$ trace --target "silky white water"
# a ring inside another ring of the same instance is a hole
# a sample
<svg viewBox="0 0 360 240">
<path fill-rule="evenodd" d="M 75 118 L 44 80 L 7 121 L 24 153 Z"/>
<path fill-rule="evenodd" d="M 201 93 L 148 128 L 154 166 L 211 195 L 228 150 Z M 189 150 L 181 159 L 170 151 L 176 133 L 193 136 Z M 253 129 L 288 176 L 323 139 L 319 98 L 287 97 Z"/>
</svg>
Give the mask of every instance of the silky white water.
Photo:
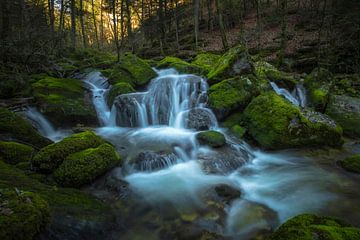
<svg viewBox="0 0 360 240">
<path fill-rule="evenodd" d="M 293 104 L 297 106 L 304 107 L 306 106 L 306 92 L 304 87 L 302 83 L 299 83 L 297 84 L 291 94 L 287 89 L 278 87 L 276 83 L 272 82 L 270 82 L 270 84 L 275 92 L 279 95 L 281 95 L 283 96 L 289 101 Z"/>
</svg>

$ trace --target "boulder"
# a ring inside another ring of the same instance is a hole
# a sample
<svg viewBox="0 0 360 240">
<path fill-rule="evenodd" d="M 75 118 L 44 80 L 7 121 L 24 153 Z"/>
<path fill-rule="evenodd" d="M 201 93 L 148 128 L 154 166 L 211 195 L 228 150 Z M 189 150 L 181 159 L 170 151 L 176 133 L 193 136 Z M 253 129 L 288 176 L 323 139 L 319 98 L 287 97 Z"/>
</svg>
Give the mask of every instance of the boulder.
<svg viewBox="0 0 360 240">
<path fill-rule="evenodd" d="M 214 126 L 216 119 L 213 115 L 208 109 L 200 108 L 195 108 L 188 111 L 185 121 L 186 123 L 186 128 L 193 129 L 197 131 L 201 131 L 208 130 L 213 126 Z"/>
<path fill-rule="evenodd" d="M 4 189 L 0 188 L 0 238 L 5 240 L 9 239 L 26 240 L 32 239 L 39 234 L 50 221 L 50 212 L 48 204 L 42 197 L 37 194 L 31 192 L 14 189 Z"/>
<path fill-rule="evenodd" d="M 351 156 L 339 162 L 339 163 L 345 170 L 356 173 L 360 174 L 360 154 L 356 154 L 356 155 Z"/>
<path fill-rule="evenodd" d="M 261 95 L 254 99 L 247 107 L 244 112 L 244 120 L 249 133 L 259 144 L 268 149 L 278 149 L 295 147 L 314 146 L 321 146 L 325 145 L 337 147 L 343 144 L 341 127 L 328 117 L 320 113 L 309 110 L 302 110 L 275 93 L 270 92 Z"/>
<path fill-rule="evenodd" d="M 38 168 L 42 172 L 52 172 L 61 165 L 66 158 L 70 155 L 84 150 L 90 148 L 95 148 L 104 143 L 104 140 L 99 137 L 92 132 L 88 131 L 82 133 L 74 134 L 65 138 L 61 141 L 50 145 L 46 147 L 41 149 L 33 158 L 33 165 Z"/>
<path fill-rule="evenodd" d="M 199 53 L 192 62 L 191 64 L 199 67 L 203 69 L 208 73 L 215 67 L 217 63 L 221 56 L 216 54 L 208 53 Z"/>
<path fill-rule="evenodd" d="M 94 125 L 98 122 L 96 113 L 90 99 L 87 99 L 85 95 L 85 90 L 81 81 L 76 79 L 59 78 L 55 78 L 47 76 L 32 84 L 33 93 L 41 112 L 48 117 L 51 122 L 58 126 L 75 126 L 78 124 Z"/>
<path fill-rule="evenodd" d="M 326 217 L 322 217 L 310 214 L 303 214 L 292 218 L 280 226 L 269 238 L 271 240 L 280 240 L 284 239 L 291 240 L 311 240 L 316 239 L 337 240 L 339 239 L 356 240 L 360 238 L 360 228 L 356 228 L 340 220 L 332 218 Z"/>
<path fill-rule="evenodd" d="M 114 147 L 107 143 L 105 143 L 95 148 L 89 148 L 83 151 L 72 154 L 66 157 L 59 167 L 55 170 L 54 175 L 55 181 L 60 185 L 66 187 L 79 187 L 85 184 L 89 184 L 98 177 L 102 175 L 115 166 L 120 163 L 120 158 L 117 153 Z"/>
<path fill-rule="evenodd" d="M 134 87 L 138 87 L 143 86 L 149 83 L 149 81 L 157 76 L 156 73 L 147 62 L 133 54 L 127 53 L 120 57 L 120 61 L 116 64 L 110 68 L 101 71 L 104 76 L 108 77 L 110 84 L 114 85 L 120 82 L 125 82 L 129 84 Z"/>
<path fill-rule="evenodd" d="M 225 203 L 229 203 L 234 200 L 240 198 L 241 194 L 241 191 L 231 186 L 224 184 L 220 184 L 222 185 L 215 186 L 215 191 L 218 197 L 220 197 Z"/>
<path fill-rule="evenodd" d="M 321 68 L 316 68 L 307 76 L 304 82 L 304 85 L 307 90 L 309 99 L 310 101 L 310 105 L 315 108 L 315 110 L 322 112 L 324 112 L 326 105 L 328 101 L 330 91 L 333 84 L 333 76 L 330 72 L 325 69 Z"/>
<path fill-rule="evenodd" d="M 233 110 L 242 110 L 250 103 L 251 99 L 259 94 L 259 84 L 257 79 L 251 75 L 248 75 L 224 80 L 211 86 L 208 91 L 209 106 L 214 112 L 218 119 L 223 119 L 230 114 Z"/>
<path fill-rule="evenodd" d="M 189 74 L 191 73 L 201 75 L 206 73 L 206 69 L 204 69 L 200 66 L 193 64 L 187 62 L 176 57 L 175 57 L 168 56 L 163 59 L 157 64 L 157 68 L 161 69 L 168 68 L 172 68 L 176 69 L 179 73 Z"/>
<path fill-rule="evenodd" d="M 41 148 L 52 143 L 52 141 L 40 135 L 32 125 L 27 121 L 19 115 L 13 112 L 12 112 L 5 108 L 0 108 L 0 140 L 14 140 L 29 144 L 29 145 L 37 147 L 37 148 Z"/>
<path fill-rule="evenodd" d="M 154 151 L 145 151 L 138 154 L 137 157 L 131 160 L 130 163 L 133 164 L 134 168 L 141 171 L 152 171 L 161 169 L 166 168 L 176 163 L 178 158 L 175 154 L 171 152 L 161 151 L 156 152 Z"/>
<path fill-rule="evenodd" d="M 15 142 L 9 142 L 1 141 L 0 144 L 0 158 L 4 160 L 7 163 L 15 165 L 21 162 L 29 162 L 35 152 L 33 148 L 27 145 Z"/>
<path fill-rule="evenodd" d="M 332 95 L 327 105 L 325 113 L 339 123 L 342 127 L 345 134 L 351 137 L 360 137 L 360 98 L 358 98 L 342 95 Z"/>
<path fill-rule="evenodd" d="M 215 131 L 203 131 L 205 132 L 201 132 L 196 135 L 197 140 L 201 143 L 199 144 L 207 145 L 211 147 L 216 148 L 224 146 L 226 144 L 226 140 L 224 135 L 222 133 Z"/>
<path fill-rule="evenodd" d="M 124 82 L 121 82 L 117 83 L 111 87 L 107 97 L 107 100 L 108 106 L 112 106 L 116 97 L 123 94 L 131 93 L 135 92 L 135 89 L 128 83 Z"/>
<path fill-rule="evenodd" d="M 124 94 L 117 97 L 114 101 L 114 106 L 117 110 L 116 115 L 116 123 L 118 126 L 127 127 L 136 127 L 140 126 L 141 116 L 139 115 L 138 108 L 138 104 L 145 95 L 144 93 L 132 93 L 128 94 Z"/>
<path fill-rule="evenodd" d="M 221 56 L 217 63 L 208 74 L 207 77 L 210 84 L 214 84 L 224 79 L 230 78 L 239 75 L 250 74 L 254 72 L 254 67 L 246 48 L 240 45 L 233 48 Z"/>
</svg>

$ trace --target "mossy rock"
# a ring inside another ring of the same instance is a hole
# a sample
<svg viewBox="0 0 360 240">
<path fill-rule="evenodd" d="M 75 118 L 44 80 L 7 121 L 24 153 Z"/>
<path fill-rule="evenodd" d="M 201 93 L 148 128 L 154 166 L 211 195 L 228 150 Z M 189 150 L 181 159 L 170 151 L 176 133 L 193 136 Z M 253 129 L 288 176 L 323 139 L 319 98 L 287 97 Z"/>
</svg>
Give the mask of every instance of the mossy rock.
<svg viewBox="0 0 360 240">
<path fill-rule="evenodd" d="M 243 113 L 240 111 L 234 113 L 229 116 L 222 122 L 221 123 L 222 126 L 230 129 L 234 126 L 237 125 L 241 125 L 242 121 L 242 119 Z"/>
<path fill-rule="evenodd" d="M 268 92 L 261 95 L 254 99 L 247 107 L 244 112 L 244 121 L 250 135 L 260 144 L 264 147 L 270 149 L 278 149 L 295 147 L 316 146 L 321 146 L 325 145 L 337 147 L 343 144 L 341 127 L 325 115 L 309 110 L 301 110 L 280 96 L 272 92 Z"/>
<path fill-rule="evenodd" d="M 208 73 L 215 67 L 221 56 L 216 54 L 208 53 L 199 53 L 192 62 L 191 64 L 199 67 L 203 69 Z"/>
<path fill-rule="evenodd" d="M 247 76 L 243 76 L 224 80 L 218 83 L 211 86 L 208 91 L 209 102 L 209 106 L 213 109 L 218 119 L 223 119 L 230 114 L 233 110 L 242 110 L 250 103 L 251 99 L 259 94 L 259 88 L 257 79 L 251 75 Z"/>
<path fill-rule="evenodd" d="M 47 173 L 52 172 L 61 165 L 65 158 L 74 153 L 82 151 L 89 148 L 95 148 L 104 143 L 104 140 L 90 131 L 86 131 L 81 133 L 75 134 L 65 138 L 61 141 L 50 145 L 46 147 L 41 149 L 33 158 L 33 165 L 38 168 L 41 172 L 45 172 Z"/>
<path fill-rule="evenodd" d="M 57 183 L 63 186 L 68 187 L 79 187 L 85 184 L 91 183 L 94 180 L 105 173 L 116 165 L 120 163 L 120 158 L 117 153 L 114 147 L 109 144 L 105 143 L 96 148 L 90 148 L 83 151 L 72 154 L 68 156 L 54 173 L 54 177 Z"/>
<path fill-rule="evenodd" d="M 230 129 L 233 134 L 238 137 L 241 138 L 244 136 L 247 130 L 243 127 L 239 125 L 235 124 L 237 125 L 235 125 Z"/>
<path fill-rule="evenodd" d="M 222 133 L 215 131 L 213 131 L 209 130 L 211 131 L 206 131 L 198 133 L 196 136 L 197 140 L 201 143 L 199 144 L 207 145 L 211 147 L 216 148 L 224 146 L 226 144 L 226 140 L 224 135 Z"/>
<path fill-rule="evenodd" d="M 356 155 L 351 156 L 339 162 L 342 167 L 346 170 L 351 172 L 358 173 L 360 174 L 360 154 L 356 154 Z"/>
<path fill-rule="evenodd" d="M 52 141 L 40 135 L 32 125 L 26 120 L 19 115 L 5 108 L 0 108 L 0 139 L 5 140 L 14 140 L 29 144 L 29 145 L 34 146 L 40 148 L 48 145 L 52 143 Z"/>
<path fill-rule="evenodd" d="M 200 66 L 189 63 L 179 58 L 170 56 L 167 56 L 158 63 L 157 68 L 161 69 L 168 68 L 173 68 L 177 70 L 180 73 L 191 74 L 189 73 L 196 74 L 200 74 L 198 75 L 206 74 L 206 69 L 204 69 L 201 67 Z"/>
<path fill-rule="evenodd" d="M 333 82 L 333 76 L 330 72 L 325 69 L 321 68 L 316 68 L 307 76 L 304 82 L 304 86 L 305 86 L 309 94 L 308 95 L 310 102 L 311 106 L 315 108 L 315 110 L 322 112 L 325 110 L 326 105 L 328 101 L 329 95 Z"/>
<path fill-rule="evenodd" d="M 325 113 L 339 123 L 342 127 L 345 135 L 352 137 L 360 137 L 360 98 L 356 98 L 348 96 L 342 95 L 332 95 L 329 100 L 326 109 Z"/>
<path fill-rule="evenodd" d="M 19 97 L 30 96 L 30 88 L 28 76 L 16 72 L 5 70 L 0 68 L 0 99 L 5 99 Z"/>
<path fill-rule="evenodd" d="M 67 62 L 71 62 L 74 64 L 70 64 L 70 65 L 74 66 L 79 69 L 92 68 L 101 68 L 108 67 L 116 62 L 117 58 L 117 56 L 113 54 L 103 51 L 99 51 L 95 49 L 85 48 L 87 49 L 79 49 L 74 52 L 69 56 L 69 60 L 71 60 Z"/>
<path fill-rule="evenodd" d="M 110 232 L 115 220 L 110 207 L 93 197 L 88 195 L 77 189 L 62 188 L 51 186 L 41 183 L 35 179 L 26 175 L 20 170 L 10 165 L 0 161 L 0 189 L 12 189 L 17 188 L 26 191 L 34 192 L 48 203 L 50 210 L 51 220 L 47 231 L 41 233 L 44 239 L 50 239 L 55 237 L 57 239 L 78 239 L 76 238 L 89 239 L 93 238 L 100 239 L 105 239 L 106 232 Z M 50 231 L 50 236 L 45 234 Z M 23 228 L 19 225 L 19 230 Z M 32 231 L 37 231 L 37 229 L 32 229 Z M 4 225 L 1 223 L 0 228 Z M 12 239 L 19 239 L 17 238 L 9 238 Z"/>
<path fill-rule="evenodd" d="M 35 153 L 33 148 L 27 145 L 15 142 L 11 142 L 1 141 L 0 144 L 0 158 L 1 158 L 7 163 L 15 165 L 21 162 L 29 162 L 31 159 L 34 153 Z"/>
<path fill-rule="evenodd" d="M 290 219 L 278 228 L 269 238 L 271 240 L 315 240 L 319 239 L 328 240 L 355 240 L 360 239 L 360 228 L 356 228 L 340 220 L 332 218 L 326 217 L 320 217 L 315 215 L 309 214 L 302 214 Z"/>
<path fill-rule="evenodd" d="M 114 85 L 120 82 L 125 82 L 129 84 L 134 87 L 138 87 L 143 86 L 149 83 L 149 81 L 157 76 L 156 72 L 152 69 L 150 65 L 144 60 L 131 53 L 127 53 L 122 55 L 119 62 L 110 68 L 105 70 L 101 71 L 103 75 L 109 78 L 109 82 Z"/>
<path fill-rule="evenodd" d="M 37 194 L 31 192 L 18 190 L 19 189 L 6 189 L 0 188 L 0 239 L 7 240 L 31 240 L 50 222 L 50 215 L 48 203 Z"/>
<path fill-rule="evenodd" d="M 224 79 L 230 78 L 239 75 L 246 74 L 250 74 L 254 72 L 254 67 L 246 48 L 241 45 L 233 48 L 221 56 L 217 63 L 212 70 L 208 73 L 207 77 L 210 84 L 214 84 Z"/>
<path fill-rule="evenodd" d="M 107 98 L 107 102 L 109 106 L 112 106 L 114 101 L 116 97 L 123 94 L 132 93 L 136 91 L 129 83 L 124 82 L 120 82 L 111 87 L 111 88 L 108 94 Z"/>
<path fill-rule="evenodd" d="M 341 95 L 345 95 L 351 97 L 360 98 L 360 74 L 354 74 L 350 75 L 339 75 L 335 76 L 334 84 L 333 88 L 331 92 L 332 94 Z"/>
<path fill-rule="evenodd" d="M 42 113 L 48 117 L 51 122 L 59 126 L 69 125 L 70 126 L 74 126 L 78 124 L 88 124 L 93 125 L 97 124 L 97 116 L 94 108 L 90 100 L 85 98 L 84 89 L 81 81 L 76 79 L 59 78 L 47 77 L 43 78 L 32 84 L 33 93 Z"/>
<path fill-rule="evenodd" d="M 261 79 L 266 80 L 266 82 L 270 81 L 275 83 L 280 87 L 288 89 L 292 89 L 296 86 L 297 82 L 295 78 L 289 74 L 278 70 L 274 66 L 269 63 L 263 61 L 259 61 L 254 64 L 256 76 Z"/>
</svg>

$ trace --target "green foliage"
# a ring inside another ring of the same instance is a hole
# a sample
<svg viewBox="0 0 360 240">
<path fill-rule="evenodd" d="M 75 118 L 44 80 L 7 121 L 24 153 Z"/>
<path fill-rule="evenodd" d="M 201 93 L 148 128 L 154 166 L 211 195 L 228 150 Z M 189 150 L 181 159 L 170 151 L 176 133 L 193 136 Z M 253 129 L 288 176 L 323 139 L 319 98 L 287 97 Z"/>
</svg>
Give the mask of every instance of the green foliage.
<svg viewBox="0 0 360 240">
<path fill-rule="evenodd" d="M 340 165 L 345 169 L 352 172 L 359 173 L 360 173 L 360 154 L 356 154 L 358 155 L 354 155 L 347 158 L 342 161 L 340 161 Z"/>
<path fill-rule="evenodd" d="M 114 101 L 117 96 L 124 94 L 131 93 L 137 91 L 128 83 L 124 82 L 120 82 L 111 87 L 111 88 L 108 94 L 107 98 L 107 102 L 109 106 L 112 106 Z"/>
<path fill-rule="evenodd" d="M 7 142 L 1 141 L 0 144 L 0 158 L 1 158 L 6 162 L 10 164 L 16 164 L 22 162 L 29 162 L 31 159 L 34 152 L 34 149 L 30 146 L 14 142 Z"/>
<path fill-rule="evenodd" d="M 303 214 L 295 217 L 289 220 L 282 225 L 270 236 L 270 240 L 312 240 L 316 239 L 337 240 L 356 240 L 360 238 L 360 229 L 356 228 L 337 219 L 326 217 L 320 217 L 315 215 L 307 214 Z"/>
<path fill-rule="evenodd" d="M 33 161 L 33 165 L 43 172 L 52 172 L 59 167 L 66 157 L 74 153 L 90 148 L 95 148 L 104 143 L 104 140 L 99 137 L 92 132 L 88 131 L 82 133 L 74 134 L 68 137 L 57 143 L 54 143 L 42 149 L 34 156 Z"/>
<path fill-rule="evenodd" d="M 47 202 L 37 194 L 30 192 L 13 189 L 6 189 L 0 188 L 0 238 L 6 240 L 14 239 L 19 240 L 31 240 L 49 223 L 50 219 L 49 207 Z"/>
<path fill-rule="evenodd" d="M 300 111 L 300 109 L 276 94 L 270 92 L 261 95 L 254 99 L 247 107 L 244 112 L 244 119 L 250 135 L 259 143 L 266 148 L 275 149 L 294 147 L 298 147 L 322 145 L 337 146 L 342 145 L 342 128 L 324 115 L 314 112 L 308 110 Z"/>
<path fill-rule="evenodd" d="M 191 64 L 199 67 L 203 69 L 208 73 L 215 67 L 221 56 L 216 54 L 208 53 L 199 53 L 192 62 Z"/>
<path fill-rule="evenodd" d="M 96 148 L 90 148 L 83 151 L 79 152 L 69 155 L 54 173 L 55 180 L 62 186 L 73 187 L 79 187 L 83 185 L 91 182 L 99 176 L 103 174 L 121 161 L 113 146 L 109 144 L 105 143 Z"/>
<path fill-rule="evenodd" d="M 0 139 L 12 140 L 16 140 L 27 143 L 33 146 L 40 147 L 40 148 L 50 144 L 51 142 L 50 140 L 42 136 L 32 127 L 30 123 L 15 113 L 12 112 L 5 108 L 0 108 Z"/>
<path fill-rule="evenodd" d="M 213 69 L 209 73 L 207 76 L 210 84 L 216 83 L 224 79 L 230 78 L 240 74 L 249 74 L 253 72 L 253 65 L 247 52 L 247 50 L 244 46 L 240 45 L 231 49 L 223 55 L 222 55 Z"/>
<path fill-rule="evenodd" d="M 183 73 L 190 73 L 197 74 L 202 75 L 200 74 L 205 74 L 206 70 L 207 69 L 203 69 L 201 66 L 189 63 L 176 57 L 168 56 L 167 56 L 158 63 L 157 68 L 161 69 L 168 68 L 173 68 L 177 70 L 178 72 Z"/>
<path fill-rule="evenodd" d="M 53 122 L 63 126 L 69 124 L 69 125 L 84 124 L 91 124 L 97 122 L 96 113 L 91 103 L 86 102 L 84 95 L 84 90 L 81 81 L 75 79 L 57 78 L 46 76 L 32 84 L 33 93 L 43 113 Z"/>
<path fill-rule="evenodd" d="M 211 131 L 206 131 L 198 133 L 196 136 L 197 140 L 202 144 L 207 145 L 211 147 L 216 148 L 224 146 L 226 144 L 226 140 L 223 134 L 219 132 L 209 130 Z"/>
</svg>

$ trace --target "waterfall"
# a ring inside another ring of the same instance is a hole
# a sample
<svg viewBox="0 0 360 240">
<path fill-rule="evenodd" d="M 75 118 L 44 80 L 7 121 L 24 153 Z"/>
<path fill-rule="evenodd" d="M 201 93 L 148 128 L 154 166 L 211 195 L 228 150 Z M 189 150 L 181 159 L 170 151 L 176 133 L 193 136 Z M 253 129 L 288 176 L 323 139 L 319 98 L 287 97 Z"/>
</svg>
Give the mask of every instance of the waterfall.
<svg viewBox="0 0 360 240">
<path fill-rule="evenodd" d="M 279 95 L 281 95 L 283 96 L 289 101 L 293 104 L 297 106 L 304 107 L 306 106 L 306 92 L 304 87 L 302 83 L 299 83 L 297 84 L 291 94 L 287 89 L 278 87 L 276 83 L 272 82 L 270 82 L 270 84 L 275 92 Z"/>
<path fill-rule="evenodd" d="M 61 140 L 69 134 L 69 132 L 67 131 L 56 130 L 43 114 L 42 114 L 34 107 L 28 107 L 25 112 L 25 116 L 32 122 L 39 132 L 42 135 L 56 142 Z"/>
</svg>

